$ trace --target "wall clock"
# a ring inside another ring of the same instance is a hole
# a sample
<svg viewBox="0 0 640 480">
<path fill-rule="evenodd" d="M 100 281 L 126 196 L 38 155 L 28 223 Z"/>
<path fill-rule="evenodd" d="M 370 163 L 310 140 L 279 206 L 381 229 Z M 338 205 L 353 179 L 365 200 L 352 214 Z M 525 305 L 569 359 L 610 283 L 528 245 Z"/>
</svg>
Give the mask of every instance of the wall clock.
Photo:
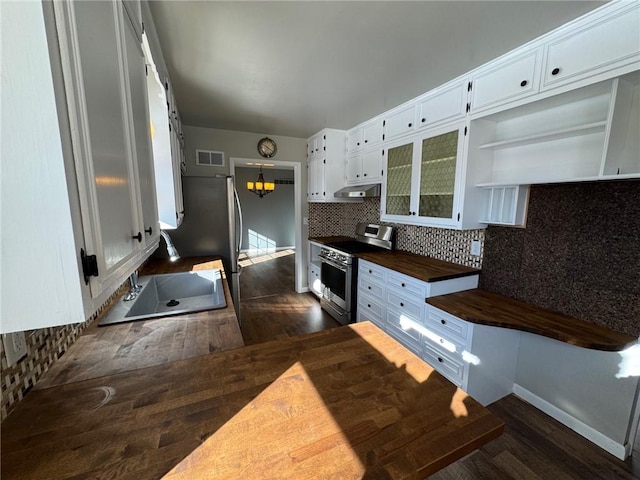
<svg viewBox="0 0 640 480">
<path fill-rule="evenodd" d="M 263 137 L 258 143 L 257 148 L 260 155 L 265 158 L 270 158 L 274 156 L 277 151 L 277 147 L 275 141 L 267 137 Z"/>
</svg>

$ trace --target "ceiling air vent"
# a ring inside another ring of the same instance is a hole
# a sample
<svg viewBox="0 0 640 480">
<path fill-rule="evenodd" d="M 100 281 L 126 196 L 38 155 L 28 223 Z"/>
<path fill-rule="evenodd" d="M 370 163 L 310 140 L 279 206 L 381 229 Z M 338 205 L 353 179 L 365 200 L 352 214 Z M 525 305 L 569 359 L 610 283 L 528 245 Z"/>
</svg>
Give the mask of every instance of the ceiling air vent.
<svg viewBox="0 0 640 480">
<path fill-rule="evenodd" d="M 196 165 L 221 167 L 225 165 L 224 158 L 224 152 L 216 151 L 196 150 Z"/>
</svg>

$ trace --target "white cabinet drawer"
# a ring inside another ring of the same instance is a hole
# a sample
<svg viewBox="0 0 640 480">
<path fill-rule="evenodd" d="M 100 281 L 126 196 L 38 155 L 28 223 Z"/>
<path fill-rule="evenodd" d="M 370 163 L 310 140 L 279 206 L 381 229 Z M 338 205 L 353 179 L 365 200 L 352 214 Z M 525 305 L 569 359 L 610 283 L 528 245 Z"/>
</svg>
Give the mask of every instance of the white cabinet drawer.
<svg viewBox="0 0 640 480">
<path fill-rule="evenodd" d="M 385 296 L 385 290 L 384 286 L 369 279 L 365 278 L 359 278 L 359 295 L 365 294 L 384 302 Z"/>
<path fill-rule="evenodd" d="M 399 314 L 391 310 L 387 312 L 387 333 L 391 335 L 404 345 L 415 353 L 420 354 L 422 349 L 420 332 L 418 330 L 411 328 L 406 328 L 406 324 L 401 324 L 400 314 Z"/>
<path fill-rule="evenodd" d="M 409 133 L 415 129 L 415 116 L 416 106 L 412 105 L 409 107 L 405 107 L 404 109 L 394 112 L 384 120 L 384 140 L 388 141 L 405 134 Z"/>
<path fill-rule="evenodd" d="M 427 329 L 430 329 L 439 334 L 446 339 L 462 347 L 467 347 L 469 331 L 471 327 L 468 323 L 456 317 L 446 313 L 434 307 L 428 305 L 427 310 L 427 320 L 425 323 Z"/>
<path fill-rule="evenodd" d="M 472 93 L 471 112 L 474 113 L 528 96 L 538 92 L 540 79 L 540 68 L 542 48 L 512 57 L 494 64 L 490 68 L 477 72 L 472 79 Z"/>
<path fill-rule="evenodd" d="M 365 278 L 370 281 L 376 281 L 383 284 L 386 280 L 387 274 L 385 269 L 374 264 L 360 259 L 359 266 L 359 270 L 358 272 L 359 278 L 363 279 Z"/>
<path fill-rule="evenodd" d="M 357 322 L 370 321 L 372 322 L 382 329 L 386 331 L 386 321 L 384 308 L 370 299 L 365 299 L 365 297 L 361 296 L 358 303 Z"/>
<path fill-rule="evenodd" d="M 423 304 L 416 302 L 416 300 L 403 295 L 399 295 L 393 291 L 389 290 L 387 294 L 387 307 L 394 310 L 400 314 L 405 315 L 421 323 L 422 314 L 423 308 Z"/>
<path fill-rule="evenodd" d="M 398 273 L 390 273 L 388 276 L 388 285 L 395 288 L 404 294 L 409 294 L 417 297 L 421 297 L 421 301 L 423 302 L 427 291 L 427 287 L 426 283 Z"/>
<path fill-rule="evenodd" d="M 372 297 L 365 295 L 361 295 L 358 300 L 358 310 L 363 310 L 369 312 L 380 319 L 384 319 L 385 308 L 377 301 Z"/>
<path fill-rule="evenodd" d="M 464 379 L 464 363 L 461 358 L 452 355 L 439 348 L 435 347 L 431 342 L 425 341 L 422 346 L 423 348 L 422 353 L 423 359 L 454 384 L 460 387 L 463 385 Z"/>
</svg>

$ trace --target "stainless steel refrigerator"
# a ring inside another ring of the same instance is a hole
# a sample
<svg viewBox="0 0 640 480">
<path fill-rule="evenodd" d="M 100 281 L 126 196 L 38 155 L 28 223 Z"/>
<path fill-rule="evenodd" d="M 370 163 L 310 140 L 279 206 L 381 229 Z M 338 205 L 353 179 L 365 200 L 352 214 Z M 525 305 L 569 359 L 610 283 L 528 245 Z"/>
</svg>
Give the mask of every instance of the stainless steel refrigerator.
<svg viewBox="0 0 640 480">
<path fill-rule="evenodd" d="M 218 175 L 213 177 L 182 177 L 184 208 L 184 221 L 178 229 L 170 231 L 171 238 L 182 257 L 217 255 L 221 257 L 230 288 L 237 317 L 240 322 L 240 288 L 239 281 L 240 269 L 238 258 L 242 241 L 242 211 L 235 187 L 235 180 L 233 176 Z"/>
</svg>

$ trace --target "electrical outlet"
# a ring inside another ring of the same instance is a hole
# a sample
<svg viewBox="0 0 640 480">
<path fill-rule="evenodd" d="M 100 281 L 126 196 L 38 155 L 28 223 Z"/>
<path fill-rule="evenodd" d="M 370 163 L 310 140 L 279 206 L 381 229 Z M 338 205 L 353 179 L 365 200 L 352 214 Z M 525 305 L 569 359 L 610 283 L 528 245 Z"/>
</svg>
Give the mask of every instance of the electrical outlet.
<svg viewBox="0 0 640 480">
<path fill-rule="evenodd" d="M 3 337 L 4 348 L 8 366 L 12 366 L 25 356 L 27 355 L 28 351 L 26 339 L 24 332 L 16 332 L 14 333 L 5 334 Z"/>
<path fill-rule="evenodd" d="M 480 256 L 481 250 L 481 245 L 479 240 L 472 240 L 471 245 L 470 252 L 472 256 Z"/>
</svg>

